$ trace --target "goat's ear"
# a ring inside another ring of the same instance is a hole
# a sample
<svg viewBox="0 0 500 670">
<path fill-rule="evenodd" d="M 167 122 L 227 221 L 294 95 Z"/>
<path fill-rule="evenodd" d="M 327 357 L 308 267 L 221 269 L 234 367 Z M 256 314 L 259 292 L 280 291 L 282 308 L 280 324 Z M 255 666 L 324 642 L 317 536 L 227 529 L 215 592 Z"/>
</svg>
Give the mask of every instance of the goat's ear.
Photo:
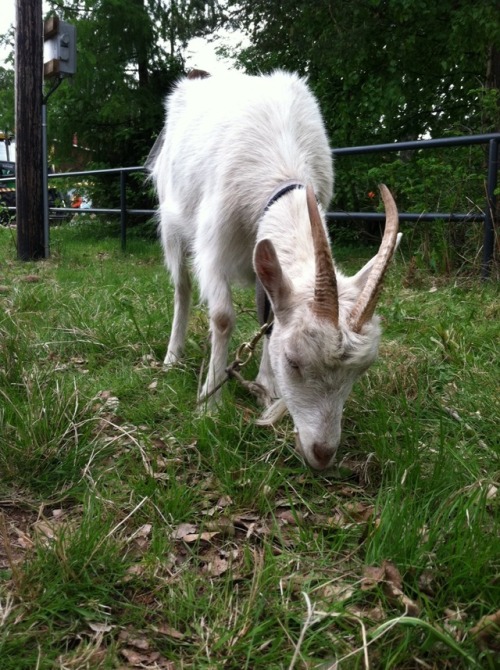
<svg viewBox="0 0 500 670">
<path fill-rule="evenodd" d="M 361 291 L 365 284 L 369 276 L 373 266 L 377 258 L 376 254 L 372 259 L 365 264 L 362 269 L 351 278 L 351 282 L 355 285 L 358 290 Z M 398 233 L 396 242 L 393 254 L 395 253 L 400 243 L 402 237 L 402 233 Z"/>
<path fill-rule="evenodd" d="M 291 294 L 291 286 L 288 280 L 284 275 L 276 253 L 275 247 L 270 240 L 264 239 L 257 243 L 254 254 L 254 264 L 256 272 L 269 297 L 275 314 L 279 319 L 288 308 Z"/>
</svg>

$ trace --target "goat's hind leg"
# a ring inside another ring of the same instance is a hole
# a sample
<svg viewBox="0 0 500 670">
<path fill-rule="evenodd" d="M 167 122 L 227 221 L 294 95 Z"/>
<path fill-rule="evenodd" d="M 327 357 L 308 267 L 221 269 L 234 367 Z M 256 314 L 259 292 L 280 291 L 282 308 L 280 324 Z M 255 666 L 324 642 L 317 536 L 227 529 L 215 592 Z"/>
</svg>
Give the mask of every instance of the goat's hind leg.
<svg viewBox="0 0 500 670">
<path fill-rule="evenodd" d="M 183 353 L 185 342 L 190 310 L 192 289 L 191 282 L 186 257 L 179 243 L 177 249 L 167 248 L 165 252 L 165 260 L 170 272 L 174 288 L 174 310 L 172 326 L 167 352 L 163 364 L 164 369 L 168 369 L 178 363 Z"/>
</svg>

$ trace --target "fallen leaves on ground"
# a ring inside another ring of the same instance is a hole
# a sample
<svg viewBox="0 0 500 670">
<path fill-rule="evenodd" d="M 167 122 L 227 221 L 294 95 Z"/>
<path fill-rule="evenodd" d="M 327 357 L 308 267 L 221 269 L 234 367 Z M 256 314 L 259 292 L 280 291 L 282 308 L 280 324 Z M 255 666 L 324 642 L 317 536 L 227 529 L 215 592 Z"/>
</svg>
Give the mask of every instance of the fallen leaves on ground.
<svg viewBox="0 0 500 670">
<path fill-rule="evenodd" d="M 35 539 L 41 544 L 46 547 L 58 542 L 67 542 L 72 535 L 77 529 L 79 525 L 79 519 L 74 516 L 69 516 L 61 509 L 53 509 L 49 516 L 43 516 L 33 523 L 31 528 Z"/>
<path fill-rule="evenodd" d="M 27 551 L 33 547 L 34 543 L 29 531 L 31 525 L 36 518 L 36 513 L 32 512 L 28 512 L 9 505 L 2 506 L 0 508 L 0 570 L 11 568 L 21 563 Z"/>
<path fill-rule="evenodd" d="M 152 648 L 152 642 L 145 636 L 137 632 L 128 630 L 122 630 L 119 635 L 118 641 L 126 646 L 120 647 L 120 653 L 125 659 L 129 665 L 120 667 L 137 667 L 155 670 L 175 670 L 175 663 L 166 659 L 156 650 Z"/>
<path fill-rule="evenodd" d="M 500 652 L 500 609 L 494 613 L 489 615 L 483 616 L 475 626 L 470 631 L 471 636 L 480 646 L 489 648 Z"/>
<path fill-rule="evenodd" d="M 155 632 L 166 636 L 176 640 L 184 640 L 186 637 L 186 635 L 171 626 L 167 624 L 163 623 L 158 626 L 154 627 Z"/>
<path fill-rule="evenodd" d="M 405 613 L 411 616 L 419 616 L 421 609 L 417 603 L 404 594 L 401 574 L 395 565 L 389 561 L 384 561 L 380 567 L 374 566 L 366 566 L 363 572 L 361 587 L 362 591 L 368 591 L 380 586 L 391 605 L 399 609 L 403 609 Z"/>
<path fill-rule="evenodd" d="M 30 274 L 24 276 L 20 278 L 22 282 L 31 283 L 36 283 L 42 281 L 41 277 L 37 275 Z"/>
</svg>

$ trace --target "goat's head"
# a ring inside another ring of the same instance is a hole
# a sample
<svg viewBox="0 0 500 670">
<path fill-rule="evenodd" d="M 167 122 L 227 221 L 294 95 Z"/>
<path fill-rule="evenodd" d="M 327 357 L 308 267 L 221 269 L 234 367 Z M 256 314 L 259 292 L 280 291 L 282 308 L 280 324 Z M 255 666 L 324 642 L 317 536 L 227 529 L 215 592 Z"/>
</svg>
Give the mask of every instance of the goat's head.
<svg viewBox="0 0 500 670">
<path fill-rule="evenodd" d="M 381 191 L 386 211 L 386 223 L 384 237 L 378 254 L 353 277 L 347 278 L 336 272 L 321 217 L 312 188 L 307 187 L 307 210 L 311 225 L 315 265 L 314 288 L 306 298 L 283 270 L 272 242 L 266 238 L 256 245 L 254 260 L 256 271 L 272 303 L 275 321 L 269 344 L 270 361 L 281 394 L 294 421 L 297 434 L 297 448 L 311 467 L 322 471 L 332 464 L 340 441 L 343 407 L 354 383 L 373 362 L 377 355 L 380 333 L 378 318 L 374 314 L 384 275 L 398 242 L 398 215 L 395 203 L 388 189 L 382 184 Z"/>
</svg>

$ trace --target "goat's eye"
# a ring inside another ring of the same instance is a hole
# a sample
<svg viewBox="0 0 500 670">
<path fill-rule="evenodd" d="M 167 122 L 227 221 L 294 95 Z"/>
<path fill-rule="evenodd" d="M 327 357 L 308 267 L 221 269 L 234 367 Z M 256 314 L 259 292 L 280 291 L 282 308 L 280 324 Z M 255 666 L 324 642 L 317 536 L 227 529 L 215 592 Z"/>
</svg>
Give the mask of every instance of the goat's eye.
<svg viewBox="0 0 500 670">
<path fill-rule="evenodd" d="M 285 358 L 287 362 L 288 366 L 294 370 L 298 370 L 301 368 L 300 367 L 296 360 L 295 360 L 291 358 L 286 354 L 285 353 Z"/>
</svg>

